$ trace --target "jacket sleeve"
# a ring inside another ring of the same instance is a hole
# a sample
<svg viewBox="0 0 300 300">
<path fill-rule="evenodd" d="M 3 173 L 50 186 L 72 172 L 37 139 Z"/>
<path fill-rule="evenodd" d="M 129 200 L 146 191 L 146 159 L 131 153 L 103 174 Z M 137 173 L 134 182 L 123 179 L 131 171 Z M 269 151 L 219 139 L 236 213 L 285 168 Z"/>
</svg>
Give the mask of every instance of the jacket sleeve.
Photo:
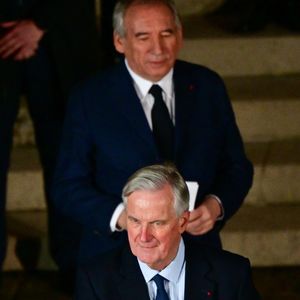
<svg viewBox="0 0 300 300">
<path fill-rule="evenodd" d="M 241 277 L 240 276 L 241 280 L 240 285 L 238 293 L 238 300 L 260 300 L 261 298 L 256 289 L 253 282 L 252 277 L 250 263 L 248 259 L 247 258 L 247 263 L 246 263 L 244 275 L 243 273 Z"/>
<path fill-rule="evenodd" d="M 64 214 L 74 219 L 90 229 L 99 231 L 105 234 L 111 234 L 109 225 L 111 217 L 118 204 L 122 201 L 120 195 L 116 192 L 107 193 L 100 188 L 96 183 L 96 168 L 93 158 L 94 145 L 91 136 L 91 131 L 84 103 L 87 99 L 82 96 L 81 90 L 72 94 L 70 99 L 66 115 L 59 156 L 54 177 L 54 184 L 52 189 L 54 202 L 57 208 Z M 98 173 L 102 170 L 97 170 Z"/>
<path fill-rule="evenodd" d="M 222 80 L 219 79 L 218 88 L 214 97 L 216 109 L 223 128 L 224 136 L 221 143 L 222 147 L 220 153 L 220 157 L 216 172 L 216 176 L 210 193 L 217 195 L 221 200 L 224 208 L 225 216 L 225 221 L 227 220 L 236 212 L 243 202 L 252 184 L 253 178 L 253 166 L 246 156 L 242 138 L 236 122 L 234 113 L 225 87 Z"/>
</svg>

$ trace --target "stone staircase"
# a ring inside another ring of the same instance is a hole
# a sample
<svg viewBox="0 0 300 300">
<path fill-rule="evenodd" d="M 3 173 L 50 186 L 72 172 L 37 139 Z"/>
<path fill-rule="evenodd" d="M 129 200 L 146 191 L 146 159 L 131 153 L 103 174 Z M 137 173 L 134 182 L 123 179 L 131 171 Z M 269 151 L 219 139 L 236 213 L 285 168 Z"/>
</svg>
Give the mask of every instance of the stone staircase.
<svg viewBox="0 0 300 300">
<path fill-rule="evenodd" d="M 224 248 L 247 256 L 255 266 L 277 266 L 300 265 L 300 35 L 294 34 L 272 24 L 262 32 L 252 36 L 238 36 L 222 30 L 213 19 L 214 18 L 195 16 L 184 16 L 185 46 L 181 53 L 181 58 L 210 67 L 222 75 L 225 80 L 245 143 L 247 153 L 255 168 L 254 184 L 246 200 L 245 204 L 225 227 L 222 233 Z M 43 241 L 43 251 L 39 267 L 44 269 L 55 267 L 47 254 L 46 224 L 41 172 L 35 148 L 32 142 L 32 129 L 26 115 L 26 110 L 23 106 L 15 135 L 15 145 L 12 157 L 12 163 L 8 187 L 8 224 L 10 235 L 9 252 L 5 265 L 5 269 L 16 269 L 20 267 L 12 251 L 16 236 L 41 236 Z"/>
</svg>

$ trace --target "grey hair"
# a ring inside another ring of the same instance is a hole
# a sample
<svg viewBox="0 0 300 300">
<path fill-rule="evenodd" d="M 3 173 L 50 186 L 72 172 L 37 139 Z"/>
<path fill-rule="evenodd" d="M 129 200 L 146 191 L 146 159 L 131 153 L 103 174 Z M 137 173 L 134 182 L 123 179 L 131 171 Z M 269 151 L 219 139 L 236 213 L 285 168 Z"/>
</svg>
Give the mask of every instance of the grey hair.
<svg viewBox="0 0 300 300">
<path fill-rule="evenodd" d="M 176 26 L 179 28 L 181 27 L 181 23 L 180 18 L 173 0 L 119 0 L 116 5 L 114 9 L 113 16 L 113 24 L 114 32 L 118 34 L 121 37 L 125 37 L 126 33 L 126 29 L 124 23 L 125 16 L 127 11 L 131 6 L 136 5 L 158 4 L 162 4 L 168 7 L 172 13 L 173 14 Z"/>
<path fill-rule="evenodd" d="M 176 215 L 179 216 L 185 211 L 187 211 L 189 206 L 189 192 L 186 184 L 184 180 L 176 168 L 176 167 L 170 164 L 164 165 L 153 165 L 142 168 L 137 171 L 129 178 L 122 191 L 122 197 L 125 208 L 127 205 L 127 200 L 128 196 L 134 192 L 143 190 L 150 191 L 154 191 L 162 189 L 166 184 L 170 185 L 173 192 L 174 200 L 174 207 Z"/>
</svg>

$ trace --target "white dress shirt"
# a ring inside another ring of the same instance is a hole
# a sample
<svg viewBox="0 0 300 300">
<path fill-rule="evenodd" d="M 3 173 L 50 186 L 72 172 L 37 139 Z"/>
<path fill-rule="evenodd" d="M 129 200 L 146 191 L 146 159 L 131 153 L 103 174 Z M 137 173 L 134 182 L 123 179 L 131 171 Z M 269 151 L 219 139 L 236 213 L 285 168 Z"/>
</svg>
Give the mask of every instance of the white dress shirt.
<svg viewBox="0 0 300 300">
<path fill-rule="evenodd" d="M 142 106 L 144 111 L 149 125 L 152 130 L 152 123 L 151 114 L 152 108 L 154 104 L 154 97 L 148 92 L 153 84 L 159 85 L 162 89 L 163 93 L 162 92 L 163 99 L 167 107 L 174 125 L 175 125 L 175 96 L 173 84 L 173 67 L 159 82 L 152 82 L 143 78 L 135 73 L 128 65 L 127 60 L 125 60 L 126 66 L 133 80 L 134 87 L 138 96 L 141 101 Z"/>
<path fill-rule="evenodd" d="M 184 300 L 185 282 L 185 265 L 186 267 L 185 258 L 185 248 L 183 240 L 181 239 L 177 253 L 177 254 L 173 261 L 164 269 L 160 271 L 155 270 L 151 269 L 148 265 L 138 260 L 139 265 L 145 280 L 147 284 L 148 288 L 149 295 L 151 300 L 155 300 L 157 289 L 155 282 L 151 280 L 156 274 L 160 274 L 162 276 L 166 279 L 165 284 L 165 289 L 168 295 L 170 300 Z"/>
</svg>

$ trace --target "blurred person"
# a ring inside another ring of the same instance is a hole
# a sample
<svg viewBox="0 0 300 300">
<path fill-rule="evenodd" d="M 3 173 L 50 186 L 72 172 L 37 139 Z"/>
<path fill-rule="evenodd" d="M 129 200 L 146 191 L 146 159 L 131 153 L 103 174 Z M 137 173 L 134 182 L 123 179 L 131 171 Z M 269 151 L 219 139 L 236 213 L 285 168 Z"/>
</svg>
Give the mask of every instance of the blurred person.
<svg viewBox="0 0 300 300">
<path fill-rule="evenodd" d="M 54 208 L 50 194 L 50 188 L 60 140 L 66 101 L 70 89 L 76 82 L 93 73 L 100 67 L 102 56 L 99 43 L 99 34 L 96 30 L 94 2 L 85 0 L 69 1 L 45 0 L 2 0 L 0 6 L 0 141 L 1 145 L 0 150 L 0 270 L 5 257 L 7 237 L 5 219 L 6 184 L 13 138 L 13 127 L 19 110 L 21 94 L 26 97 L 28 109 L 33 122 L 36 142 L 43 170 L 45 193 L 48 211 L 48 225 L 50 248 L 50 252 L 60 271 L 64 280 L 74 276 L 78 247 L 81 231 L 81 226 L 58 213 Z M 18 241 L 16 251 L 25 269 L 30 270 L 34 269 L 38 260 L 40 242 L 35 239 L 23 239 Z"/>
</svg>

